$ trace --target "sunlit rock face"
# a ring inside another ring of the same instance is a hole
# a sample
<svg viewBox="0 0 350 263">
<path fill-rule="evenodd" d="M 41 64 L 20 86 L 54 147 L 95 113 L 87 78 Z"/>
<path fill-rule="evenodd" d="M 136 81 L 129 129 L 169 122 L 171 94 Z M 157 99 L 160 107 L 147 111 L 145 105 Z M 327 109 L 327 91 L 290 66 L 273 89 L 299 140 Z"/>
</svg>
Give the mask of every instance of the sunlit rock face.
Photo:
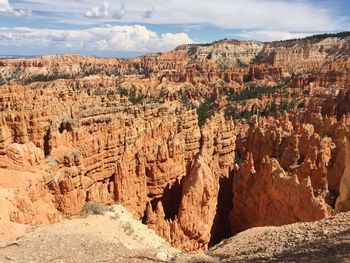
<svg viewBox="0 0 350 263">
<path fill-rule="evenodd" d="M 39 225 L 56 223 L 63 217 L 78 215 L 87 201 L 108 204 L 121 203 L 157 233 L 179 248 L 190 251 L 206 250 L 210 246 L 240 231 L 257 226 L 286 224 L 301 221 L 314 221 L 341 211 L 349 211 L 349 126 L 350 36 L 334 36 L 269 43 L 233 41 L 222 41 L 209 45 L 194 45 L 182 46 L 168 53 L 152 54 L 129 60 L 73 56 L 56 56 L 24 60 L 0 60 L 0 204 L 0 219 L 24 224 Z"/>
</svg>

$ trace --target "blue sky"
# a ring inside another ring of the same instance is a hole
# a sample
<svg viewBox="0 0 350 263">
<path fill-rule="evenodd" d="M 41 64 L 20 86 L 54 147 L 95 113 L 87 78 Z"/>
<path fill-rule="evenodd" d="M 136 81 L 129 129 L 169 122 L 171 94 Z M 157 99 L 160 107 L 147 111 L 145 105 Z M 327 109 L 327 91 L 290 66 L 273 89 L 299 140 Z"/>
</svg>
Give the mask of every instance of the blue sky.
<svg viewBox="0 0 350 263">
<path fill-rule="evenodd" d="M 136 56 L 151 52 L 167 51 L 181 44 L 210 42 L 224 38 L 247 39 L 266 41 L 285 39 L 305 36 L 318 33 L 343 31 L 350 30 L 350 1 L 344 0 L 166 0 L 0 0 L 0 55 L 44 55 L 62 53 L 77 53 L 101 56 L 124 57 Z"/>
</svg>

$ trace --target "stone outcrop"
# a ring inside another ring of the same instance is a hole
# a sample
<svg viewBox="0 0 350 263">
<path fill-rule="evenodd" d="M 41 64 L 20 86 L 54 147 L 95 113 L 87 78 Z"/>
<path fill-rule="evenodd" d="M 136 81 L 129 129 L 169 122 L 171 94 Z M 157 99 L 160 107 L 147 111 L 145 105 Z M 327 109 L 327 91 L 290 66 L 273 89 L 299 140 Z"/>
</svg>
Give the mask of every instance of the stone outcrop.
<svg viewBox="0 0 350 263">
<path fill-rule="evenodd" d="M 236 233 L 252 227 L 270 225 L 280 225 L 298 222 L 313 221 L 321 219 L 332 214 L 332 209 L 326 204 L 324 199 L 319 197 L 315 197 L 314 190 L 310 177 L 307 177 L 300 182 L 297 175 L 287 175 L 276 159 L 271 159 L 267 157 L 262 160 L 259 166 L 255 166 L 252 154 L 248 154 L 246 159 L 243 163 L 234 179 L 233 194 L 233 209 L 230 216 L 232 232 Z"/>
<path fill-rule="evenodd" d="M 179 195 L 169 198 L 176 198 L 172 204 L 167 204 L 167 200 L 161 200 L 155 205 L 155 209 L 152 211 L 152 205 L 147 206 L 146 221 L 154 230 L 161 229 L 161 235 L 170 240 L 176 245 L 185 249 L 196 250 L 208 249 L 208 245 L 212 238 L 212 229 L 218 213 L 218 202 L 220 186 L 220 179 L 229 177 L 230 172 L 233 167 L 232 158 L 234 158 L 235 140 L 232 123 L 226 123 L 222 116 L 217 116 L 206 124 L 206 129 L 202 131 L 202 136 L 198 138 L 202 144 L 197 152 L 188 164 L 186 168 L 187 174 L 176 185 L 181 187 Z M 167 205 L 171 205 L 171 209 L 176 209 L 178 210 L 169 217 Z M 196 213 L 192 212 L 196 209 Z"/>
<path fill-rule="evenodd" d="M 304 123 L 300 123 L 301 116 L 296 116 L 294 121 L 289 119 L 286 114 L 277 120 L 269 121 L 265 119 L 254 119 L 247 132 L 240 137 L 237 143 L 239 153 L 246 158 L 235 174 L 233 186 L 233 208 L 231 214 L 231 224 L 233 233 L 256 226 L 269 225 L 278 225 L 301 221 L 312 221 L 331 215 L 335 206 L 335 200 L 339 193 L 339 185 L 346 177 L 346 162 L 347 137 L 349 133 L 349 127 L 345 117 L 338 123 L 335 117 L 331 119 L 317 115 L 310 115 L 307 121 L 303 118 Z M 347 186 L 342 188 L 343 194 L 338 199 L 338 203 L 345 199 Z M 288 211 L 280 212 L 287 208 Z"/>
<path fill-rule="evenodd" d="M 349 196 L 350 184 L 350 146 L 349 139 L 347 139 L 346 142 L 345 161 L 345 166 L 343 174 L 341 178 L 339 189 L 339 195 L 337 199 L 335 209 L 336 207 L 336 211 L 341 212 L 349 211 L 350 209 L 350 200 Z"/>
</svg>

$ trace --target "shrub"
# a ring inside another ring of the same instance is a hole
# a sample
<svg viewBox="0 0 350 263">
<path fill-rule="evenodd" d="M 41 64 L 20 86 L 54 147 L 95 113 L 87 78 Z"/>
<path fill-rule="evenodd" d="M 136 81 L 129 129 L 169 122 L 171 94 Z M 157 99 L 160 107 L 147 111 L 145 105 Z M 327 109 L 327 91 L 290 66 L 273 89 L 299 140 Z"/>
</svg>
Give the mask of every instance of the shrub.
<svg viewBox="0 0 350 263">
<path fill-rule="evenodd" d="M 121 97 L 125 97 L 128 96 L 128 90 L 127 89 L 122 87 L 123 86 L 119 86 L 117 87 L 118 93 L 119 93 Z"/>
<path fill-rule="evenodd" d="M 142 103 L 144 99 L 144 95 L 142 94 L 138 94 L 137 95 L 136 88 L 133 84 L 130 90 L 129 96 L 129 100 L 132 104 L 137 105 L 135 104 L 140 104 Z"/>
<path fill-rule="evenodd" d="M 131 223 L 129 222 L 127 222 L 123 224 L 123 228 L 126 234 L 128 235 L 132 235 L 134 233 L 134 229 Z"/>
<path fill-rule="evenodd" d="M 250 111 L 246 110 L 242 111 L 240 114 L 242 119 L 246 119 L 249 123 L 250 122 L 253 115 Z"/>
<path fill-rule="evenodd" d="M 128 89 L 121 87 L 123 86 L 119 86 L 117 87 L 118 93 L 119 93 L 121 97 L 128 97 L 129 101 L 133 104 L 135 105 L 137 104 L 141 104 L 144 100 L 145 98 L 143 94 L 137 94 L 136 89 L 137 88 L 133 85 L 132 85 L 129 91 Z"/>
<path fill-rule="evenodd" d="M 224 112 L 225 117 L 227 118 L 231 118 L 236 119 L 237 114 L 237 110 L 234 106 L 231 105 L 227 106 L 227 107 Z"/>
<path fill-rule="evenodd" d="M 179 93 L 181 97 L 181 102 L 183 106 L 187 109 L 193 109 L 195 107 L 189 98 L 189 97 L 186 91 L 185 91 L 181 89 L 180 91 L 179 89 Z"/>
<path fill-rule="evenodd" d="M 87 202 L 89 203 L 85 203 L 85 205 L 83 207 L 81 214 L 82 216 L 86 216 L 94 214 L 95 215 L 102 215 L 106 211 L 106 207 L 103 204 L 95 202 Z"/>
<path fill-rule="evenodd" d="M 191 47 L 190 47 L 187 53 L 188 56 L 192 56 L 197 53 L 197 48 L 198 50 L 197 46 L 193 46 Z"/>
</svg>

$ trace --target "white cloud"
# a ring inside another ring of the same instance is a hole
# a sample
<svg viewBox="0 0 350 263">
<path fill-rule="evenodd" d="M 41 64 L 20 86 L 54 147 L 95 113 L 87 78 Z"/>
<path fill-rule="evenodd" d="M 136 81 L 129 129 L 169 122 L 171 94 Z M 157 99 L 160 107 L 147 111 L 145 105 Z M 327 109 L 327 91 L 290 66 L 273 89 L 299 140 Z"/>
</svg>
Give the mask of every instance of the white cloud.
<svg viewBox="0 0 350 263">
<path fill-rule="evenodd" d="M 334 11 L 337 5 L 329 7 L 320 1 L 314 1 L 308 0 L 300 1 L 278 0 L 190 0 L 127 0 L 127 12 L 122 17 L 122 22 L 139 23 L 143 23 L 145 14 L 149 9 L 151 5 L 157 12 L 150 12 L 151 16 L 147 19 L 147 23 L 158 24 L 211 24 L 221 28 L 244 30 L 260 30 L 277 31 L 300 32 L 333 31 L 342 30 L 348 27 L 348 25 L 344 18 L 337 16 Z M 104 10 L 103 6 L 96 6 L 96 1 L 86 0 L 62 0 L 58 1 L 46 0 L 17 0 L 16 5 L 23 8 L 28 7 L 35 10 L 51 12 L 62 15 L 56 17 L 59 22 L 79 23 L 84 24 L 88 22 L 93 23 L 95 21 L 90 21 L 83 18 L 88 13 L 90 17 L 101 17 L 106 22 L 112 21 L 113 14 L 119 10 L 119 4 L 114 0 L 105 0 L 109 5 L 108 11 L 109 16 L 104 15 Z M 79 14 L 83 19 L 75 19 Z M 120 19 L 120 15 L 115 17 Z"/>
<path fill-rule="evenodd" d="M 114 18 L 118 20 L 120 20 L 124 18 L 126 11 L 126 7 L 124 3 L 122 2 L 121 1 L 121 5 L 119 9 L 114 12 L 113 17 Z"/>
<path fill-rule="evenodd" d="M 20 17 L 27 16 L 31 16 L 31 11 L 28 9 L 14 9 L 10 4 L 8 0 L 0 0 L 0 17 L 1 15 L 10 16 L 15 16 Z"/>
<path fill-rule="evenodd" d="M 248 31 L 230 35 L 230 37 L 234 38 L 238 37 L 251 40 L 268 41 L 283 40 L 299 38 L 303 38 L 310 35 L 313 35 L 313 33 L 293 33 L 282 31 L 266 31 L 260 30 L 262 31 Z"/>
<path fill-rule="evenodd" d="M 152 18 L 155 11 L 155 9 L 156 8 L 153 7 L 149 8 L 143 13 L 142 18 L 144 19 L 148 19 Z"/>
<path fill-rule="evenodd" d="M 87 11 L 85 15 L 90 18 L 105 18 L 109 17 L 109 3 L 107 1 L 103 1 L 101 5 L 102 6 L 96 6 L 92 8 L 90 9 L 92 10 Z"/>
<path fill-rule="evenodd" d="M 82 51 L 83 50 L 116 51 L 139 52 L 147 52 L 164 51 L 169 50 L 179 45 L 193 42 L 186 33 L 181 33 L 174 34 L 170 33 L 159 35 L 143 26 L 138 25 L 130 26 L 113 26 L 107 25 L 102 27 L 92 27 L 87 29 L 75 30 L 36 29 L 24 27 L 20 28 L 14 28 L 0 27 L 0 45 L 20 47 L 22 46 L 26 48 L 31 47 L 58 47 Z"/>
</svg>

